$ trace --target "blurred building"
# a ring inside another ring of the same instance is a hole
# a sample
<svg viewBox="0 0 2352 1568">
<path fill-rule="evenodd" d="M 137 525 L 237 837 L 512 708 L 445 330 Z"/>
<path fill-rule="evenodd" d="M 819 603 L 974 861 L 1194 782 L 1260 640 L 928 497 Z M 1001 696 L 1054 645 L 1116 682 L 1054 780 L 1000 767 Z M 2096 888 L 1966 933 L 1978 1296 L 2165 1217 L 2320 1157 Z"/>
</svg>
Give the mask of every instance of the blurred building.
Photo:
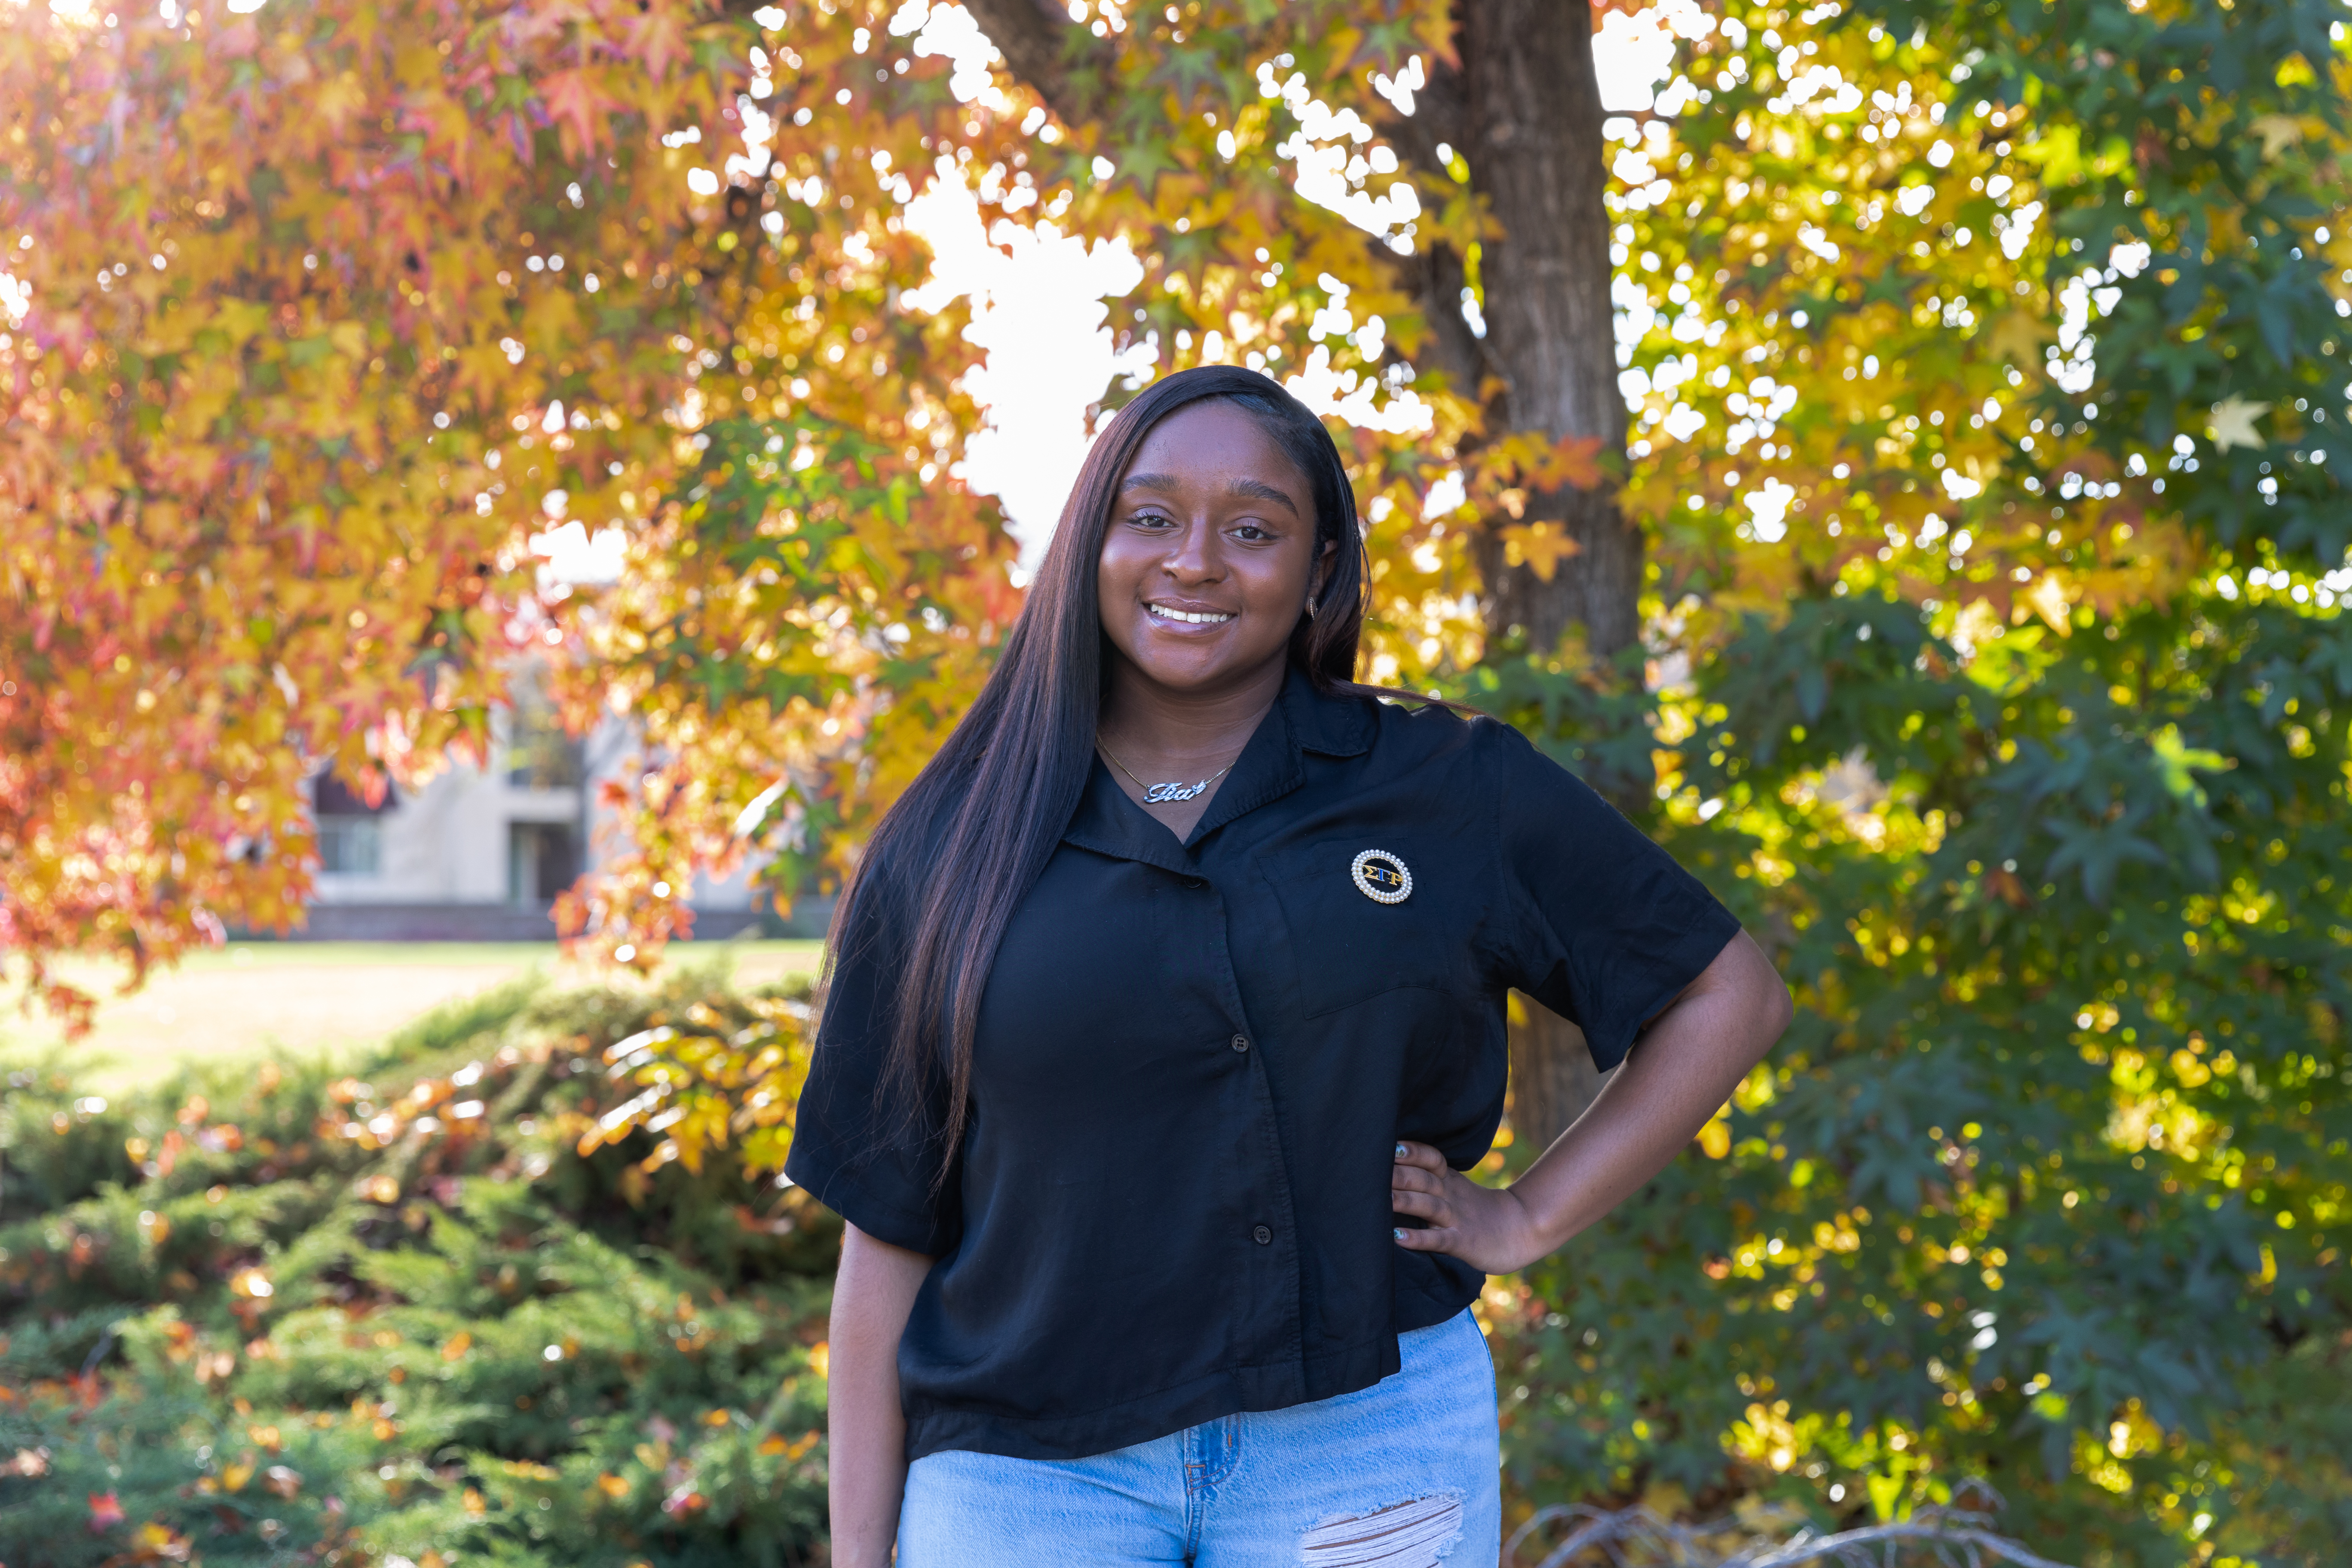
<svg viewBox="0 0 2352 1568">
<path fill-rule="evenodd" d="M 373 807 L 325 771 L 311 782 L 320 866 L 308 926 L 297 935 L 312 940 L 472 941 L 550 940 L 555 935 L 551 901 L 591 866 L 599 850 L 597 790 L 637 749 L 628 725 L 610 721 L 584 739 L 568 735 L 527 677 L 516 679 L 513 707 L 493 714 L 491 765 L 453 764 L 415 793 L 392 791 Z M 723 882 L 698 880 L 692 896 L 697 938 L 722 938 L 759 931 L 762 915 L 745 871 Z"/>
</svg>

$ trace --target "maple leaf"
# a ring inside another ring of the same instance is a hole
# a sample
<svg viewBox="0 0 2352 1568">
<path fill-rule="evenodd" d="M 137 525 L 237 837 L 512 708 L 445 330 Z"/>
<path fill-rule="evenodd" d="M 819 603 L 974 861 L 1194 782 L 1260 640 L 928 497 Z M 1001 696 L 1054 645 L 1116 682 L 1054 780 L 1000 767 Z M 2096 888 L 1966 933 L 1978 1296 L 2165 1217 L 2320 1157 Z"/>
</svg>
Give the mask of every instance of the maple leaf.
<svg viewBox="0 0 2352 1568">
<path fill-rule="evenodd" d="M 577 68 L 551 75 L 541 85 L 541 98 L 551 118 L 563 129 L 566 154 L 574 158 L 593 156 L 599 149 L 599 132 L 609 114 L 608 103 L 588 70 Z"/>
<path fill-rule="evenodd" d="M 2031 587 L 2017 595 L 2019 601 L 2032 608 L 2041 619 L 2062 637 L 2071 637 L 2073 629 L 2070 603 L 2065 585 L 2057 572 L 2052 571 L 2040 575 Z"/>
<path fill-rule="evenodd" d="M 2042 346 L 2055 340 L 2056 331 L 2043 317 L 2022 310 L 2008 312 L 2000 318 L 1984 338 L 1988 348 L 1997 360 L 2024 368 L 2042 369 L 2043 363 Z"/>
<path fill-rule="evenodd" d="M 2302 142 L 2305 134 L 2302 123 L 2293 116 L 2278 113 L 2259 115 L 2248 122 L 2249 128 L 2262 140 L 2263 159 L 2267 162 L 2275 161 L 2285 149 Z"/>
<path fill-rule="evenodd" d="M 124 1522 L 126 1517 L 117 1492 L 110 1490 L 102 1494 L 89 1494 L 88 1498 L 88 1527 L 92 1533 L 103 1533 Z"/>
<path fill-rule="evenodd" d="M 1501 528 L 1499 534 L 1506 543 L 1507 556 L 1512 565 L 1526 563 L 1543 582 L 1550 581 L 1560 561 L 1579 553 L 1580 547 L 1559 524 L 1545 521 L 1517 523 Z"/>
<path fill-rule="evenodd" d="M 367 108 L 367 89 L 354 70 L 337 73 L 321 83 L 314 98 L 314 108 L 321 121 L 331 129 L 339 132 Z"/>
<path fill-rule="evenodd" d="M 2267 445 L 2266 438 L 2255 428 L 2253 421 L 2270 410 L 2271 403 L 2252 401 L 2233 395 L 2212 406 L 2208 434 L 2217 452 L 2226 452 L 2233 447 L 2263 447 Z"/>
<path fill-rule="evenodd" d="M 1183 167 L 1163 138 L 1147 137 L 1118 148 L 1115 158 L 1119 178 L 1131 182 L 1149 197 L 1155 197 L 1160 182 L 1165 176 L 1181 172 Z"/>
<path fill-rule="evenodd" d="M 1566 486 L 1590 490 L 1601 482 L 1604 474 L 1599 459 L 1603 445 L 1601 438 L 1569 436 L 1561 438 L 1521 470 L 1528 482 L 1540 489 L 1554 489 Z"/>
<path fill-rule="evenodd" d="M 656 83 L 664 79 L 672 62 L 687 57 L 689 51 L 687 37 L 688 18 L 682 7 L 672 0 L 648 0 L 643 14 L 628 30 L 629 47 Z"/>
</svg>

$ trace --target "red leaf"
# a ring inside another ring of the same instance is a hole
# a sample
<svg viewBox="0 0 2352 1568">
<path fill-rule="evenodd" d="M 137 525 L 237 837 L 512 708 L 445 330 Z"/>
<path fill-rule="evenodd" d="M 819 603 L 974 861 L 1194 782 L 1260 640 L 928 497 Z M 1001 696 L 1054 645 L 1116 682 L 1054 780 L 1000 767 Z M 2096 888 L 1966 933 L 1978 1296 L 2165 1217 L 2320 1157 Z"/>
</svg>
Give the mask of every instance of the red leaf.
<svg viewBox="0 0 2352 1568">
<path fill-rule="evenodd" d="M 584 70 L 574 69 L 550 76 L 541 86 L 541 98 L 549 115 L 563 132 L 567 156 L 592 157 L 599 149 L 598 130 L 608 110 L 605 102 Z"/>
</svg>

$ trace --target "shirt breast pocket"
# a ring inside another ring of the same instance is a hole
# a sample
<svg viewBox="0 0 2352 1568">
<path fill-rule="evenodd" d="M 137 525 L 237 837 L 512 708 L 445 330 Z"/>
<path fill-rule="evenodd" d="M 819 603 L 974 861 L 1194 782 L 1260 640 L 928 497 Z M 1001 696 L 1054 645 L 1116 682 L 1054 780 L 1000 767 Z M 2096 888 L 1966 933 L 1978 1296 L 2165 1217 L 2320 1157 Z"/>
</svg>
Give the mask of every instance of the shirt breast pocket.
<svg viewBox="0 0 2352 1568">
<path fill-rule="evenodd" d="M 1392 835 L 1328 840 L 1269 854 L 1263 864 L 1287 925 L 1302 1016 L 1316 1017 L 1402 989 L 1462 994 L 1469 982 L 1466 925 L 1458 889 L 1449 887 L 1443 848 L 1423 839 Z"/>
</svg>

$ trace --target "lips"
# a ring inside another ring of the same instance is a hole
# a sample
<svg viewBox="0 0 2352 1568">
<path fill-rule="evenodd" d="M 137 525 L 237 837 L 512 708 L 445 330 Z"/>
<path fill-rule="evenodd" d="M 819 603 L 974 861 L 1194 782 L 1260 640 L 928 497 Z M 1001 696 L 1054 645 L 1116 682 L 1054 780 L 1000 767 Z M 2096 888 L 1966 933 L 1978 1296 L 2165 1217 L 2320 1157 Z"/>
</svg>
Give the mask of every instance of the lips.
<svg viewBox="0 0 2352 1568">
<path fill-rule="evenodd" d="M 1157 619 L 1181 625 L 1213 626 L 1224 624 L 1235 618 L 1236 613 L 1202 609 L 1187 609 L 1155 602 L 1148 602 L 1145 606 L 1148 612 Z"/>
</svg>

